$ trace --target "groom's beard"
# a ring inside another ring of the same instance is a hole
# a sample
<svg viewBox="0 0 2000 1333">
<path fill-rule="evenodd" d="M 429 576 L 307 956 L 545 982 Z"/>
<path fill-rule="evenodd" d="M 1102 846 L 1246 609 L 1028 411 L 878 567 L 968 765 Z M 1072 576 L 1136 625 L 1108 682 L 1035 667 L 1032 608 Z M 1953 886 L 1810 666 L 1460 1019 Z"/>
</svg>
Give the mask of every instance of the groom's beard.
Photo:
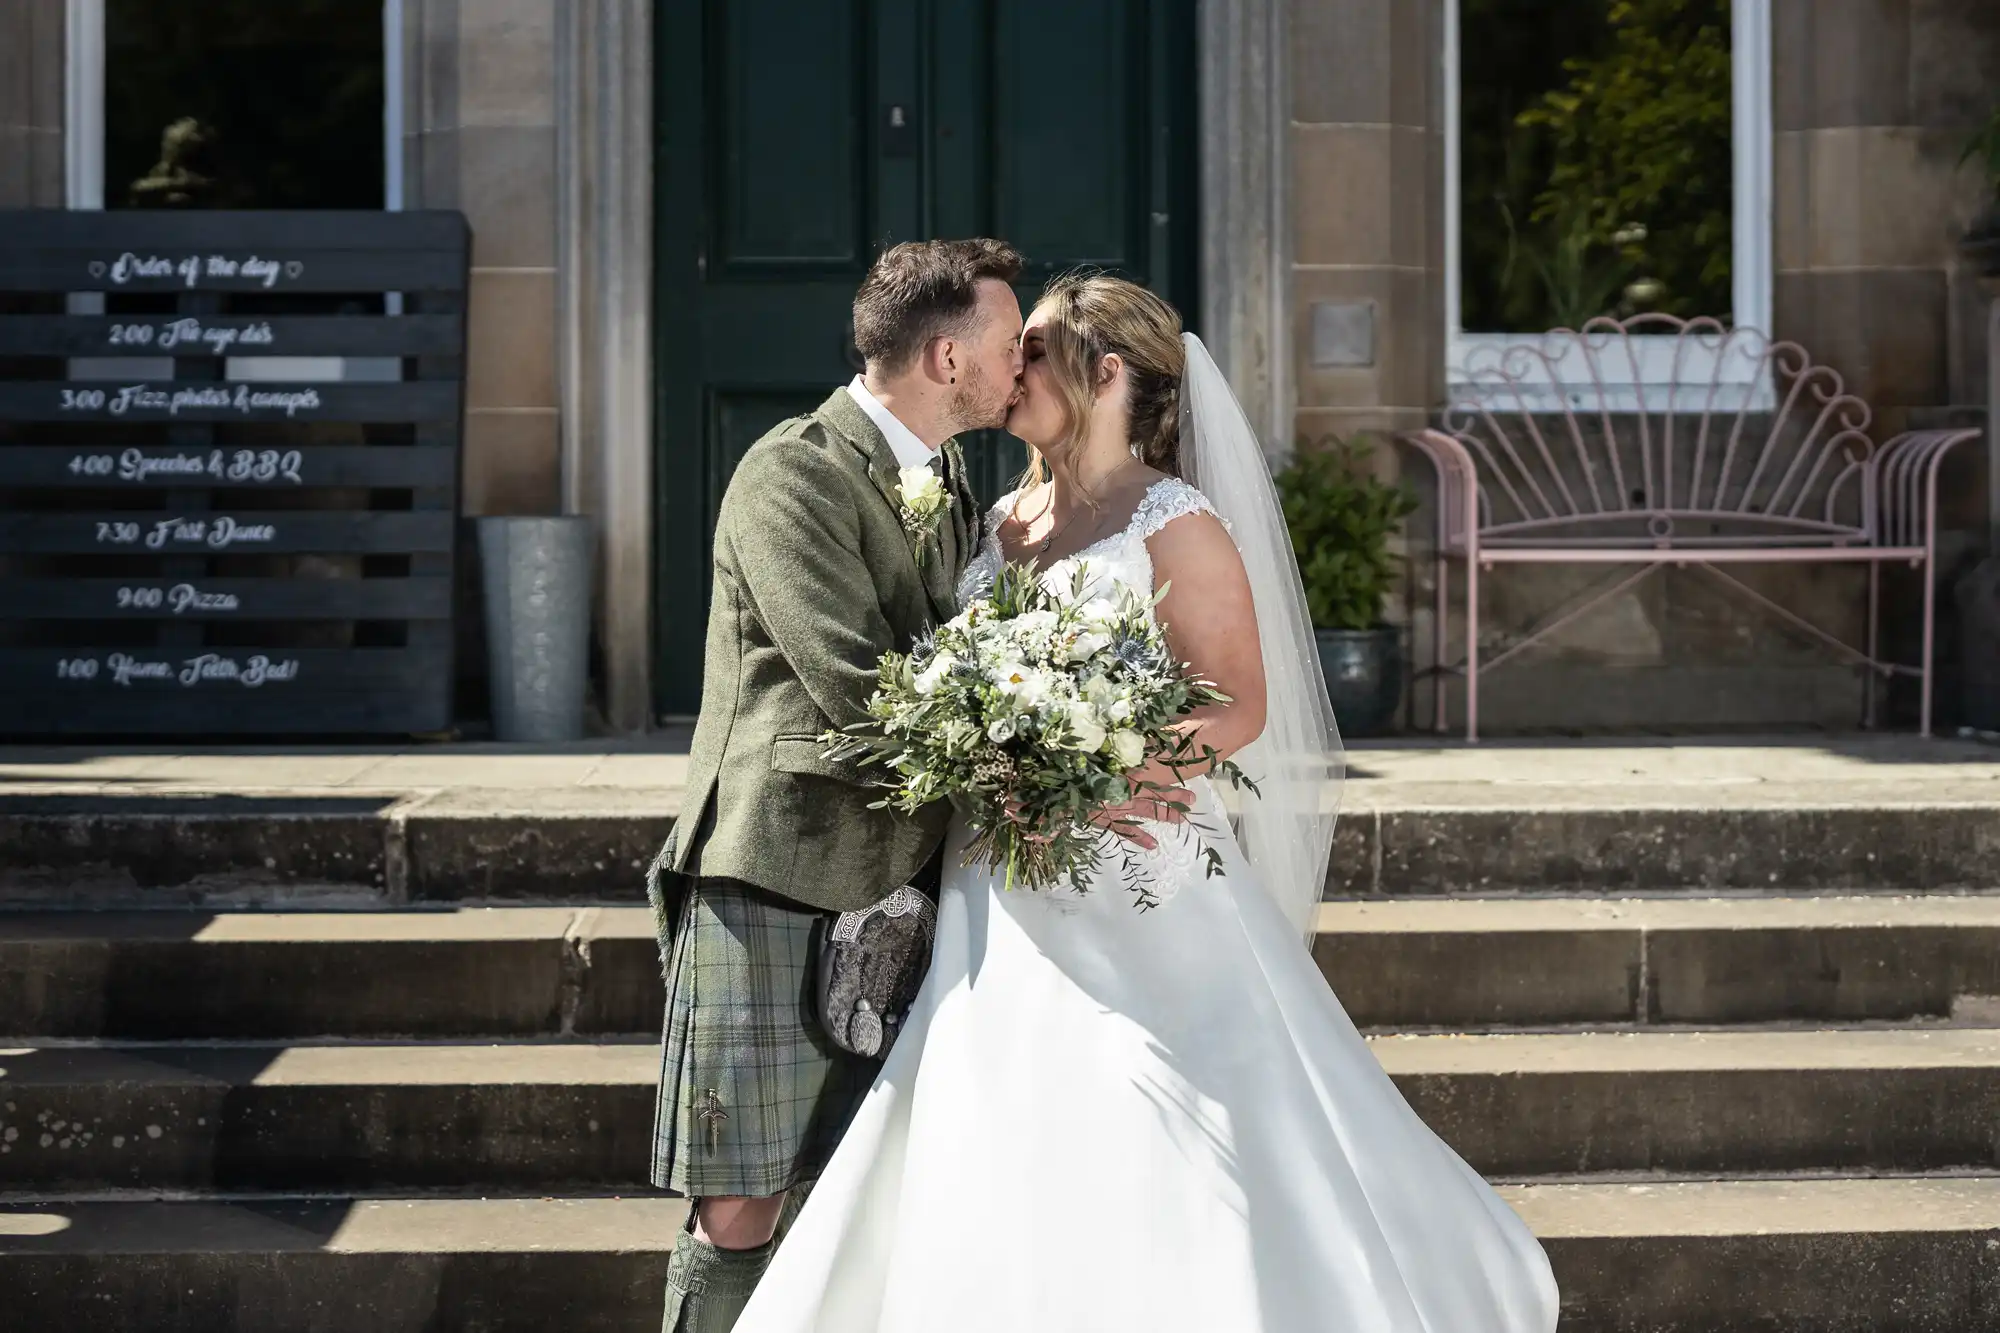
<svg viewBox="0 0 2000 1333">
<path fill-rule="evenodd" d="M 1005 422 L 1014 387 L 1011 381 L 1003 386 L 993 385 L 981 371 L 969 368 L 965 384 L 955 389 L 947 402 L 947 410 L 952 422 L 953 434 L 999 427 Z"/>
</svg>

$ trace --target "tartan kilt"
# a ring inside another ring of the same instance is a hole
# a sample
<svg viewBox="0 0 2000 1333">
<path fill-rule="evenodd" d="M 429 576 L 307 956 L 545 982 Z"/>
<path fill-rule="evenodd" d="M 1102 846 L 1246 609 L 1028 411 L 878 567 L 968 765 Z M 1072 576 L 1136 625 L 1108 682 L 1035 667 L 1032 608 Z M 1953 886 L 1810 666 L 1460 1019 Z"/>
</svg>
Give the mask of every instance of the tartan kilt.
<svg viewBox="0 0 2000 1333">
<path fill-rule="evenodd" d="M 667 1000 L 652 1163 L 653 1183 L 689 1197 L 771 1197 L 818 1178 L 871 1086 L 880 1065 L 840 1050 L 825 1037 L 813 1009 L 816 927 L 828 914 L 787 902 L 752 885 L 702 878 L 683 894 L 666 972 Z"/>
</svg>

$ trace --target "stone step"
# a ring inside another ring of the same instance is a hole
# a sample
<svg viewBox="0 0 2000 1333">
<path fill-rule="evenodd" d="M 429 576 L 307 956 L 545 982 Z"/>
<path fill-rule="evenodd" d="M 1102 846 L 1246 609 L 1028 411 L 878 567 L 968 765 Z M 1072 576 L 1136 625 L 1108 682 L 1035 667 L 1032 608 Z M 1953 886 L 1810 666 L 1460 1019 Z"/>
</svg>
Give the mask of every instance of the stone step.
<svg viewBox="0 0 2000 1333">
<path fill-rule="evenodd" d="M 230 1201 L 146 1202 L 44 1202 L 0 1200 L 0 1289 L 8 1292 L 0 1327 L 23 1330 L 145 1329 L 148 1333 L 269 1333 L 274 1330 L 358 1333 L 415 1330 L 478 1330 L 482 1333 L 651 1333 L 658 1329 L 666 1262 L 686 1209 L 682 1201 L 662 1196 L 624 1199 L 306 1199 L 275 1197 Z"/>
<path fill-rule="evenodd" d="M 1674 1333 L 1694 1329 L 1731 1333 L 1989 1333 L 2000 1328 L 2000 1178 L 1723 1181 L 1650 1185 L 1537 1185 L 1503 1189 L 1502 1194 L 1528 1221 L 1549 1251 L 1562 1294 L 1562 1333 Z"/>
<path fill-rule="evenodd" d="M 680 789 L 573 786 L 541 790 L 464 787 L 429 792 L 289 791 L 226 794 L 0 793 L 0 902 L 62 907 L 84 903 L 237 904 L 246 902 L 575 901 L 638 900 L 643 870 L 679 812 Z M 1572 890 L 1615 893 L 1750 890 L 1988 889 L 2000 887 L 2000 783 L 1987 776 L 1933 780 L 1565 782 L 1351 782 L 1327 882 L 1331 894 L 1414 895 Z"/>
<path fill-rule="evenodd" d="M 195 1045 L 16 1048 L 0 1056 L 0 1189 L 104 1189 L 336 1191 L 411 1188 L 646 1188 L 659 1057 L 657 1043 L 494 1045 L 433 1044 L 316 1046 Z"/>
<path fill-rule="evenodd" d="M 0 1189 L 343 1190 L 422 1188 L 619 1188 L 646 1180 L 658 1061 L 654 1043 L 607 1044 L 69 1047 L 18 1048 L 0 1056 Z M 1378 1037 L 1370 1046 L 1415 1110 L 1480 1171 L 1500 1178 L 1645 1172 L 1658 1176 L 1836 1171 L 1927 1171 L 2000 1167 L 2000 1030 L 1944 1029 L 1929 1031 L 1731 1032 Z"/>
<path fill-rule="evenodd" d="M 1322 904 L 1315 954 L 1350 1015 L 1363 1027 L 1453 1028 L 1601 1023 L 1716 1025 L 1789 1021 L 1852 1022 L 1943 1018 L 2000 991 L 2000 895 L 1885 895 L 1788 897 L 1414 899 Z"/>
<path fill-rule="evenodd" d="M 1675 1175 L 1988 1169 L 2000 1167 L 2000 1029 L 1793 1031 L 1389 1036 L 1372 1039 L 1370 1048 L 1418 1114 L 1478 1170 L 1501 1177 L 1637 1172 Z"/>
<path fill-rule="evenodd" d="M 0 1288 L 8 1292 L 6 1327 L 26 1329 L 145 1328 L 151 1333 L 246 1333 L 309 1328 L 326 1333 L 374 1333 L 387 1329 L 479 1329 L 486 1333 L 650 1331 L 656 1327 L 666 1259 L 685 1206 L 668 1198 L 484 1199 L 253 1198 L 180 1202 L 35 1199 L 0 1198 Z M 1693 1329 L 1748 1333 L 1987 1333 L 2000 1327 L 2000 1179 L 1717 1181 L 1666 1185 L 1542 1184 L 1501 1189 L 1547 1246 L 1563 1295 L 1563 1333 L 1657 1333 Z"/>
<path fill-rule="evenodd" d="M 663 1001 L 658 952 L 649 908 L 560 907 L 329 912 L 0 912 L 0 1036 L 131 1040 L 496 1036 L 658 1032 Z"/>
<path fill-rule="evenodd" d="M 658 1032 L 662 998 L 651 913 L 641 907 L 439 908 L 368 912 L 0 912 L 0 1036 L 148 1040 L 590 1035 Z M 1718 1025 L 1783 1021 L 1849 1022 L 1939 1019 L 2000 991 L 2000 896 L 1875 896 L 1811 898 L 1629 899 L 1418 899 L 1324 904 L 1316 957 L 1357 1024 L 1371 1028 L 1474 1028 L 1614 1024 Z"/>
</svg>

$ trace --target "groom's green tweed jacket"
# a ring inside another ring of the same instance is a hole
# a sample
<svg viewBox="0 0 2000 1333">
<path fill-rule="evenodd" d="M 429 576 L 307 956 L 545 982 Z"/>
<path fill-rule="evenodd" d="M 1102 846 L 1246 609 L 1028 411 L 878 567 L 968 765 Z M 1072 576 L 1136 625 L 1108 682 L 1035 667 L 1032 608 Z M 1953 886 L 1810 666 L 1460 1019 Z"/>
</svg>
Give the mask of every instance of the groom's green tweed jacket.
<svg viewBox="0 0 2000 1333">
<path fill-rule="evenodd" d="M 885 793 L 871 785 L 885 770 L 825 758 L 822 732 L 862 721 L 884 652 L 905 651 L 927 627 L 953 615 L 956 581 L 978 545 L 980 518 L 955 441 L 943 450 L 952 503 L 931 537 L 921 567 L 901 519 L 898 466 L 892 448 L 844 387 L 809 415 L 780 423 L 751 447 L 731 478 L 717 520 L 702 696 L 681 816 L 649 874 L 649 892 L 666 928 L 672 925 L 659 871 L 744 881 L 801 904 L 836 912 L 864 908 L 911 878 L 938 848 L 949 814 L 942 802 L 912 816 L 867 808 Z"/>
</svg>

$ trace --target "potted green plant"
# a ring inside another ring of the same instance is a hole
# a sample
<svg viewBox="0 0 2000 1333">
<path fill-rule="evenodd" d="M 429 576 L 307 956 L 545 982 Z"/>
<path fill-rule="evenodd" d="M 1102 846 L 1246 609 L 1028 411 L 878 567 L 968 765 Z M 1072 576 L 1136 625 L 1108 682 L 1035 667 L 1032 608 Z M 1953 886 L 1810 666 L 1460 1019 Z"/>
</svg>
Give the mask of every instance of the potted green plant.
<svg viewBox="0 0 2000 1333">
<path fill-rule="evenodd" d="M 1383 622 L 1383 606 L 1397 575 L 1398 560 L 1389 543 L 1418 502 L 1406 489 L 1382 481 L 1372 471 L 1373 448 L 1364 440 L 1332 438 L 1326 442 L 1302 445 L 1275 481 L 1301 574 L 1330 700 L 1344 734 L 1374 735 L 1390 726 L 1401 703 L 1404 666 L 1400 630 Z"/>
<path fill-rule="evenodd" d="M 1961 164 L 1976 162 L 1982 169 L 1988 189 L 1988 205 L 1969 227 L 1961 243 L 1962 249 L 1986 277 L 2000 276 L 2000 106 L 1996 106 L 1984 124 L 1967 144 Z"/>
</svg>

